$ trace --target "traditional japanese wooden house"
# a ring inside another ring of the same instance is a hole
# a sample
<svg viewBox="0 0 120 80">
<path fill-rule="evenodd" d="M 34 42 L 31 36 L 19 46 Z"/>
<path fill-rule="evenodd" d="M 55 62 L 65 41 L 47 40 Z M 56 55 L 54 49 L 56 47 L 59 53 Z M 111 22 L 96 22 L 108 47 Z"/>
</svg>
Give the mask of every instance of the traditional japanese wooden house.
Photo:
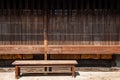
<svg viewBox="0 0 120 80">
<path fill-rule="evenodd" d="M 103 62 L 107 59 L 112 61 L 115 62 L 115 57 L 112 55 L 119 54 L 120 54 L 120 0 L 0 0 L 0 58 L 2 61 L 8 59 L 6 60 L 23 59 L 77 59 L 75 60 L 92 59 L 103 60 Z"/>
</svg>

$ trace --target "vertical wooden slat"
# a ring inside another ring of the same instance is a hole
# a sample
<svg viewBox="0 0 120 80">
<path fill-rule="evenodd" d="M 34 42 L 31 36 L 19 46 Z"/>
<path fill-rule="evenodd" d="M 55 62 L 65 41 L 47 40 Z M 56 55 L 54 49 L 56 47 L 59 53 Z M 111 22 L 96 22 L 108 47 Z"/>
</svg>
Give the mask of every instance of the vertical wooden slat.
<svg viewBox="0 0 120 80">
<path fill-rule="evenodd" d="M 36 34 L 35 31 L 36 31 L 38 22 L 37 21 L 37 16 L 36 18 L 37 14 L 37 13 L 34 9 L 34 2 L 36 1 L 32 0 L 31 3 L 31 12 L 32 12 L 34 13 L 31 13 L 30 18 L 31 16 L 31 20 L 30 24 L 31 22 L 31 28 L 30 26 L 31 30 L 30 28 L 31 32 L 30 33 Z M 35 41 L 36 35 L 31 35 L 31 44 L 36 44 Z M 40 26 L 39 25 L 39 27 L 40 27 Z"/>
<path fill-rule="evenodd" d="M 23 40 L 24 36 L 23 34 L 24 32 L 24 27 L 25 29 L 24 25 L 25 27 L 24 22 L 24 18 L 23 11 L 22 9 L 21 16 L 21 32 L 22 30 L 21 35 L 21 41 L 22 41 L 21 43 L 23 46 L 24 42 L 24 38 Z"/>
<path fill-rule="evenodd" d="M 4 11 L 5 13 L 4 8 L 4 0 L 2 0 L 2 4 L 1 5 L 2 11 L 1 22 L 2 22 L 1 27 L 1 34 L 2 32 L 1 37 L 2 45 L 4 45 L 4 39 L 3 32 L 4 28 L 3 30 L 4 18 Z"/>
<path fill-rule="evenodd" d="M 103 1 L 99 0 L 99 10 L 100 8 L 99 12 L 99 16 L 98 14 L 99 18 L 98 17 L 99 21 L 99 35 L 100 41 L 99 39 L 99 44 L 102 45 L 102 39 L 103 39 L 101 34 L 103 29 L 102 22 L 102 2 Z"/>
<path fill-rule="evenodd" d="M 87 45 L 90 45 L 91 43 L 91 36 L 90 38 L 91 34 L 91 17 L 90 4 L 90 0 L 88 0 L 87 7 L 87 24 L 88 28 L 87 33 L 87 40 L 86 38 L 87 42 Z"/>
<path fill-rule="evenodd" d="M 79 15 L 80 13 L 78 5 L 79 5 L 78 2 L 78 0 L 76 0 L 75 4 L 76 6 L 75 5 L 76 13 L 76 24 L 77 28 L 76 26 L 77 33 L 77 37 L 76 35 L 77 39 L 77 44 L 75 45 L 80 45 L 80 35 L 79 31 L 80 33 L 79 24 Z"/>
<path fill-rule="evenodd" d="M 118 23 L 117 22 L 117 18 L 118 16 L 117 11 L 114 11 L 114 14 L 116 14 L 114 17 L 114 24 L 113 22 L 114 27 L 112 27 L 113 31 L 112 29 L 113 35 L 111 32 L 112 36 L 112 43 L 115 43 L 112 45 L 118 45 L 118 36 L 119 32 L 117 32 Z"/>
<path fill-rule="evenodd" d="M 21 26 L 20 29 L 21 27 L 20 38 L 20 42 L 21 40 L 20 45 L 22 45 L 22 2 L 23 1 L 19 0 L 19 4 L 20 14 L 20 22 Z"/>
<path fill-rule="evenodd" d="M 94 7 L 95 9 L 95 4 L 93 0 L 91 4 L 92 4 L 92 25 L 91 29 L 92 27 L 91 32 L 92 30 L 91 35 L 91 40 L 92 40 L 91 44 L 94 45 L 94 38 L 93 36 L 94 32 L 93 34 L 94 30 L 95 20 L 94 22 L 95 18 L 95 12 Z"/>
<path fill-rule="evenodd" d="M 81 9 L 79 9 L 79 15 L 78 20 L 79 28 L 78 26 L 79 34 L 79 45 L 82 45 L 82 34 L 81 36 L 82 30 L 83 32 L 81 25 L 82 27 L 82 16 Z"/>
<path fill-rule="evenodd" d="M 120 7 L 119 3 L 120 1 L 118 0 L 117 1 L 117 9 L 118 15 L 119 13 L 118 17 L 118 21 L 120 21 L 120 13 L 119 15 L 120 11 L 119 11 Z M 120 26 L 118 29 L 118 34 L 119 32 L 118 37 L 118 42 L 119 40 L 118 44 L 120 45 Z M 120 22 L 118 22 L 118 25 L 120 25 Z M 119 9 L 118 9 L 118 8 L 119 8 Z"/>
<path fill-rule="evenodd" d="M 109 32 L 108 38 L 109 44 L 107 45 L 111 45 L 111 27 L 112 29 L 111 22 L 111 13 L 109 9 L 108 11 L 108 24 L 109 28 L 108 26 Z"/>
<path fill-rule="evenodd" d="M 39 25 L 40 23 L 38 22 L 38 18 L 39 18 L 39 12 L 38 13 L 36 12 L 36 14 L 32 15 L 32 19 L 34 19 L 34 21 L 32 22 L 34 24 L 35 27 L 33 27 L 34 29 L 31 31 L 34 32 L 34 34 L 40 34 L 40 35 L 38 35 L 39 36 L 43 35 L 41 33 L 38 33 L 37 29 L 40 30 L 39 28 L 42 28 L 42 26 Z M 37 45 L 37 41 L 38 41 L 37 39 L 37 35 L 34 36 L 33 44 Z M 40 43 L 38 44 L 41 45 Z M 39 41 L 39 42 L 41 42 L 41 41 Z M 40 40 L 41 40 L 41 39 Z"/>
<path fill-rule="evenodd" d="M 102 31 L 102 36 L 101 34 L 102 40 L 102 45 L 106 44 L 105 43 L 104 39 L 105 41 L 104 34 L 104 23 L 105 25 L 104 20 L 104 11 L 102 9 L 102 15 L 101 13 L 102 20 L 101 18 L 102 23 L 101 21 Z"/>
<path fill-rule="evenodd" d="M 119 33 L 120 35 L 119 30 L 120 30 L 119 27 L 119 20 L 120 16 L 119 18 L 119 12 L 116 10 L 115 9 L 116 13 L 116 23 L 115 34 L 117 37 L 116 41 L 116 45 L 119 45 Z"/>
<path fill-rule="evenodd" d="M 0 9 L 1 7 L 0 12 L 0 46 L 2 43 L 2 6 L 0 4 Z M 1 4 L 3 2 L 1 1 L 0 1 Z"/>
<path fill-rule="evenodd" d="M 72 44 L 72 42 L 70 38 L 70 37 L 75 35 L 73 35 L 74 33 L 74 27 L 72 23 L 73 23 L 72 20 L 72 8 L 71 10 L 72 6 L 72 0 L 67 0 L 68 3 L 69 1 L 68 5 L 67 18 L 67 22 L 68 26 L 67 24 L 68 28 L 67 35 L 65 36 L 68 36 L 68 39 L 67 39 L 69 43 L 67 44 Z M 73 32 L 72 30 L 73 28 Z M 72 29 L 71 30 L 71 28 L 72 28 Z M 73 41 L 74 43 L 74 40 Z"/>
<path fill-rule="evenodd" d="M 80 42 L 81 44 L 79 45 L 83 45 L 83 33 L 82 35 L 83 31 L 83 11 L 82 13 L 83 9 L 83 3 L 82 5 L 83 1 L 83 0 L 81 1 L 80 10 L 80 22 L 78 23 L 80 23 L 79 27 L 81 31 L 80 35 L 81 37 Z M 81 28 L 81 26 L 82 26 L 82 27 Z"/>
<path fill-rule="evenodd" d="M 62 13 L 63 17 L 62 15 L 63 21 L 63 34 L 64 32 L 63 36 L 64 34 L 63 38 L 63 42 L 66 46 L 66 29 L 65 18 L 66 20 L 65 14 L 65 10 L 64 12 L 65 8 L 65 4 L 64 0 L 62 2 Z"/>
<path fill-rule="evenodd" d="M 51 44 L 54 45 L 54 35 L 53 34 L 54 34 L 55 31 L 55 28 L 54 27 L 55 27 L 54 21 L 55 22 L 55 5 L 56 4 L 54 0 L 52 5 L 52 14 L 51 17 L 52 17 L 52 22 L 51 23 L 52 25 L 51 25 L 51 30 L 53 30 L 51 31 L 51 35 L 50 36 L 51 36 Z M 53 35 L 53 36 L 52 35 Z"/>
<path fill-rule="evenodd" d="M 13 12 L 14 16 L 13 19 L 14 31 L 15 35 L 14 33 L 14 40 L 13 44 L 16 45 L 16 38 L 17 28 L 16 23 L 17 25 L 17 19 L 15 13 L 16 15 L 16 3 L 17 2 L 13 1 L 13 5 L 14 11 Z"/>
<path fill-rule="evenodd" d="M 63 44 L 62 43 L 62 27 L 63 28 L 62 23 L 62 14 L 61 5 L 61 1 L 60 3 L 60 9 L 59 18 L 59 22 L 58 28 L 60 29 L 59 33 L 59 45 Z M 60 25 L 61 27 L 61 28 L 59 28 Z"/>
<path fill-rule="evenodd" d="M 117 1 L 117 9 L 119 16 L 118 14 L 118 22 L 119 20 L 118 25 L 120 25 L 120 14 L 119 15 L 120 12 L 120 7 L 119 3 L 120 1 L 118 0 Z M 118 28 L 118 39 L 119 43 L 118 43 L 120 46 L 120 26 Z"/>
<path fill-rule="evenodd" d="M 7 13 L 8 13 L 6 17 L 8 19 L 7 22 L 6 27 L 9 34 L 10 27 L 9 25 L 10 23 L 10 13 L 9 6 L 10 8 L 9 1 L 6 2 L 7 6 Z M 11 43 L 9 41 L 9 35 L 7 33 L 6 40 L 6 44 L 7 44 Z"/>
<path fill-rule="evenodd" d="M 79 29 L 77 28 L 79 28 L 78 21 L 79 20 L 78 17 L 79 16 L 78 11 L 78 5 L 77 1 L 79 0 L 74 0 L 76 1 L 72 0 L 72 8 L 73 6 L 72 11 L 72 16 L 74 16 L 72 21 L 73 21 L 74 30 L 73 34 L 74 32 L 73 36 L 75 36 L 75 39 L 74 38 L 70 40 L 72 41 L 73 39 L 76 41 L 71 44 L 73 45 L 79 45 L 79 40 L 78 42 L 79 38 L 79 32 L 78 34 Z M 72 29 L 72 26 L 71 27 Z M 70 30 L 70 32 L 71 32 L 71 31 Z M 72 35 L 71 34 L 71 36 L 72 36 Z"/>
<path fill-rule="evenodd" d="M 64 11 L 63 12 L 64 8 L 64 5 L 63 0 L 62 0 L 61 5 L 62 6 L 61 9 L 62 7 L 61 11 L 62 9 L 61 13 L 62 17 L 61 15 L 62 19 L 61 19 L 63 22 L 60 24 L 64 25 L 62 27 L 62 33 L 61 31 L 62 35 L 62 44 L 65 44 L 65 31 L 64 27 L 65 29 L 64 24 Z"/>
<path fill-rule="evenodd" d="M 99 16 L 99 11 L 97 9 L 95 12 L 95 21 L 96 21 L 94 29 L 95 34 L 94 39 L 94 45 L 100 45 L 99 40 L 100 42 L 99 35 L 99 20 L 98 22 Z M 94 34 L 93 33 L 93 35 L 94 35 Z"/>
<path fill-rule="evenodd" d="M 55 41 L 54 41 L 55 35 L 53 35 L 53 34 L 55 34 L 55 29 L 57 29 L 55 28 L 55 5 L 56 4 L 55 1 L 53 1 L 53 6 L 52 6 L 52 16 L 51 16 L 53 18 L 53 21 L 52 21 L 52 27 L 51 28 L 52 28 L 53 32 L 51 31 L 52 34 L 51 37 L 53 38 L 51 39 L 52 40 L 52 45 L 54 45 Z M 53 35 L 53 36 L 52 35 Z"/>
<path fill-rule="evenodd" d="M 36 37 L 37 39 L 38 44 L 43 45 L 45 43 L 42 42 L 43 38 L 42 39 L 43 35 L 43 29 L 44 25 L 43 22 L 44 24 L 43 19 L 43 13 L 41 16 L 42 11 L 41 10 L 38 12 L 38 16 L 37 14 L 36 19 L 38 19 L 38 23 L 37 21 L 38 24 L 36 28 L 37 32 L 38 35 L 40 32 L 40 35 Z M 35 21 L 35 23 L 36 23 L 36 22 Z M 42 37 L 41 38 L 41 36 L 42 36 Z M 40 41 L 39 42 L 39 40 L 40 40 Z"/>
<path fill-rule="evenodd" d="M 49 21 L 48 28 L 48 38 L 49 42 L 48 45 L 53 45 L 55 43 L 53 41 L 55 40 L 53 39 L 55 35 L 54 34 L 55 29 L 54 26 L 54 12 L 53 14 L 54 10 L 53 9 L 49 10 L 51 11 L 49 15 L 48 14 L 49 18 L 48 16 Z M 52 6 L 53 8 L 53 5 Z"/>
<path fill-rule="evenodd" d="M 59 38 L 59 37 L 58 33 L 59 35 L 58 28 L 59 21 L 58 23 L 59 19 L 59 13 L 58 12 L 59 4 L 58 0 L 56 0 L 56 10 L 55 23 L 55 29 L 56 27 L 55 31 L 56 29 L 55 33 L 54 37 L 55 35 L 55 45 L 58 45 L 59 44 L 59 40 L 58 42 Z"/>
<path fill-rule="evenodd" d="M 114 21 L 115 23 L 115 16 L 116 15 L 112 16 L 114 13 L 115 12 L 111 9 L 113 8 L 111 7 L 110 10 L 109 14 L 110 12 L 110 20 L 109 18 L 110 22 L 110 45 L 114 45 L 115 43 L 114 44 L 115 41 L 113 43 L 113 38 L 115 40 L 114 35 L 115 37 L 114 32 L 114 28 L 116 27 Z M 111 6 L 112 6 L 111 4 L 110 7 Z M 112 13 L 111 11 L 112 11 L 113 11 Z"/>
<path fill-rule="evenodd" d="M 108 20 L 107 26 L 109 30 L 108 33 L 108 45 L 111 45 L 111 16 L 110 18 L 111 14 L 109 9 L 108 12 L 108 17 L 107 22 Z"/>
<path fill-rule="evenodd" d="M 108 45 L 109 45 L 109 29 L 108 26 L 109 28 L 108 23 L 109 19 L 108 21 L 109 15 L 107 11 L 108 5 L 106 0 L 105 2 L 105 9 L 107 9 L 103 11 L 105 11 L 105 28 L 104 26 L 105 30 L 105 44 Z"/>
</svg>

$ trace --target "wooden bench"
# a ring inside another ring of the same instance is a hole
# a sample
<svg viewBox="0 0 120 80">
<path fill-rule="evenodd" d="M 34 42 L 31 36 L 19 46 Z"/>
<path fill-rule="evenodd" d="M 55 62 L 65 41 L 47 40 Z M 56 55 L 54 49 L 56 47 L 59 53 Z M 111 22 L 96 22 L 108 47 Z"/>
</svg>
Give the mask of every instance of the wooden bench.
<svg viewBox="0 0 120 80">
<path fill-rule="evenodd" d="M 74 77 L 75 73 L 75 68 L 74 70 L 76 63 L 77 65 L 77 61 L 75 60 L 17 60 L 13 62 L 12 65 L 15 65 L 15 78 L 17 79 L 20 75 L 20 67 L 25 66 L 25 67 L 30 66 L 36 66 L 47 67 L 60 66 L 64 66 L 71 67 L 72 77 Z"/>
</svg>

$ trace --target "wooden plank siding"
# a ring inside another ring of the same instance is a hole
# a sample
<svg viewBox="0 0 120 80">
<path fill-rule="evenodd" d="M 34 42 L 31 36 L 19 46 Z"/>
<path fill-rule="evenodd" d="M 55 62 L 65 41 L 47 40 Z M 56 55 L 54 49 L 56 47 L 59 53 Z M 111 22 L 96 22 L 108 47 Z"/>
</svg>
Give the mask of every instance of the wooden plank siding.
<svg viewBox="0 0 120 80">
<path fill-rule="evenodd" d="M 78 46 L 74 45 L 76 46 L 70 45 L 72 46 L 68 45 L 69 46 L 64 45 L 62 46 L 48 46 L 48 54 L 119 54 L 120 50 L 120 46 Z M 43 46 L 35 45 L 30 46 L 32 45 L 0 45 L 0 54 L 4 54 L 2 53 L 7 54 L 43 54 L 44 52 L 44 48 Z"/>
<path fill-rule="evenodd" d="M 100 55 L 97 54 L 120 54 L 120 7 L 119 0 L 45 0 L 47 1 L 41 0 L 0 0 L 0 54 L 19 54 L 32 54 L 78 54 L 76 55 L 83 54 L 94 54 L 90 56 L 94 56 L 95 55 L 99 59 Z M 80 55 L 81 57 L 80 58 L 86 57 L 86 55 Z M 100 58 L 105 58 L 104 56 Z"/>
<path fill-rule="evenodd" d="M 44 52 L 44 47 L 39 45 L 31 45 L 33 46 L 29 45 L 0 45 L 0 54 L 43 54 Z"/>
<path fill-rule="evenodd" d="M 71 46 L 69 45 L 67 46 L 65 45 L 61 46 L 48 46 L 48 54 L 119 54 L 120 52 L 120 46 L 89 46 L 91 45 L 87 46 L 82 46 L 84 45 L 81 46 L 77 45 L 79 46 L 75 45 L 73 46 L 72 44 Z"/>
<path fill-rule="evenodd" d="M 112 59 L 112 54 L 51 54 L 50 57 L 50 59 L 56 60 L 54 59 L 59 60 L 67 60 L 71 59 L 72 60 L 77 59 L 75 60 L 86 59 L 97 59 L 95 60 L 100 59 L 108 60 L 106 59 Z"/>
</svg>

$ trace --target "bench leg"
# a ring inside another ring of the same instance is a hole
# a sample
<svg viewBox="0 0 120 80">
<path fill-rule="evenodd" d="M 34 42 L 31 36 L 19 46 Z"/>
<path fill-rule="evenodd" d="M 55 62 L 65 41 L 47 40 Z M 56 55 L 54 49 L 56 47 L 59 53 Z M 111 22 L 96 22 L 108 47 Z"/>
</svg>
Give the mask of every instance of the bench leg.
<svg viewBox="0 0 120 80">
<path fill-rule="evenodd" d="M 49 67 L 49 71 L 52 71 L 52 67 Z"/>
<path fill-rule="evenodd" d="M 15 77 L 17 80 L 20 74 L 20 68 L 17 66 L 15 66 Z"/>
<path fill-rule="evenodd" d="M 72 76 L 74 79 L 75 73 L 75 68 L 73 64 L 71 69 L 72 71 Z"/>
<path fill-rule="evenodd" d="M 45 73 L 47 71 L 47 67 L 45 67 L 44 69 Z"/>
</svg>

